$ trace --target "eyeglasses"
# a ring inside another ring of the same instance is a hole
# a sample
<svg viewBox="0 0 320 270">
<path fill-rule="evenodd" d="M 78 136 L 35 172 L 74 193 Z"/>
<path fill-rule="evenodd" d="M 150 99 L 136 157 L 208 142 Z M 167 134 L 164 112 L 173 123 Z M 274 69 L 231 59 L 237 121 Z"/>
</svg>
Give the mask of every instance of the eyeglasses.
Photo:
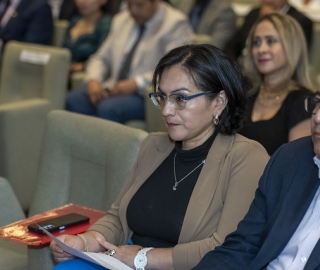
<svg viewBox="0 0 320 270">
<path fill-rule="evenodd" d="M 320 99 L 315 97 L 307 97 L 305 100 L 305 110 L 310 113 L 316 113 L 320 108 Z"/>
<path fill-rule="evenodd" d="M 180 110 L 184 109 L 188 100 L 204 95 L 206 95 L 212 93 L 211 91 L 205 91 L 194 95 L 188 96 L 187 96 L 180 94 L 171 94 L 168 96 L 164 94 L 159 92 L 155 93 L 150 93 L 149 96 L 153 103 L 157 108 L 162 109 L 165 105 L 167 99 L 168 99 L 175 109 Z"/>
</svg>

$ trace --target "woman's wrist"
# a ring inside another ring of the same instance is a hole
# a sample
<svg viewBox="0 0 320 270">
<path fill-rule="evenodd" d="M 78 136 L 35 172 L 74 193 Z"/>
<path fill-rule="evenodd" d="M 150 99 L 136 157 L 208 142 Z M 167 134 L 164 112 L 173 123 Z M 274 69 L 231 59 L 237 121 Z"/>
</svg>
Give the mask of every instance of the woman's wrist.
<svg viewBox="0 0 320 270">
<path fill-rule="evenodd" d="M 88 252 L 89 251 L 88 247 L 88 243 L 85 237 L 81 234 L 77 234 L 77 237 L 78 235 L 81 239 L 81 240 L 84 244 L 84 250 L 82 251 Z"/>
</svg>

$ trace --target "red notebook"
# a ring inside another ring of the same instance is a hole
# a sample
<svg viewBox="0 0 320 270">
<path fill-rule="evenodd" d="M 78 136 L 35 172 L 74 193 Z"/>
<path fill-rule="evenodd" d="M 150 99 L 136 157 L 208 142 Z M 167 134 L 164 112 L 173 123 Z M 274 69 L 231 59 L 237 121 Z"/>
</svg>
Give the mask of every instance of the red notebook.
<svg viewBox="0 0 320 270">
<path fill-rule="evenodd" d="M 57 208 L 51 210 L 34 216 L 23 220 L 18 221 L 0 228 L 0 237 L 13 241 L 33 246 L 39 246 L 47 244 L 51 242 L 51 240 L 49 236 L 29 231 L 27 227 L 31 224 L 37 222 L 37 223 L 46 219 L 71 213 L 76 213 L 84 215 L 90 218 L 89 222 L 77 225 L 58 231 L 51 233 L 56 236 L 63 234 L 76 234 L 81 233 L 85 231 L 95 222 L 106 214 L 106 212 L 90 208 L 72 204 L 67 204 L 67 205 Z"/>
</svg>

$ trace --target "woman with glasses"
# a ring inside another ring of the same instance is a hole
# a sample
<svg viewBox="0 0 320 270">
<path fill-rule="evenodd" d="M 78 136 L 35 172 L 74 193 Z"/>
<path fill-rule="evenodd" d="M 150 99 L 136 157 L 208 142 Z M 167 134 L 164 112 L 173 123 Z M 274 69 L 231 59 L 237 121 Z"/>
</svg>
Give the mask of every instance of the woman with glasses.
<svg viewBox="0 0 320 270">
<path fill-rule="evenodd" d="M 303 106 L 304 98 L 312 93 L 309 91 L 314 89 L 309 77 L 308 58 L 305 37 L 299 24 L 291 16 L 274 13 L 260 18 L 252 29 L 247 41 L 247 54 L 244 60 L 244 68 L 247 75 L 252 80 L 253 86 L 249 93 L 249 100 L 247 106 L 247 119 L 245 127 L 240 130 L 240 134 L 259 142 L 265 147 L 270 156 L 276 151 L 275 150 L 285 143 L 310 134 L 310 119 L 311 115 L 304 110 Z"/>
<path fill-rule="evenodd" d="M 154 72 L 153 81 L 154 92 L 151 96 L 152 101 L 160 110 L 167 128 L 168 133 L 151 133 L 142 145 L 138 158 L 126 183 L 106 216 L 99 220 L 86 232 L 80 236 L 59 236 L 60 240 L 80 250 L 95 252 L 105 252 L 135 269 L 179 269 L 184 270 L 193 268 L 209 250 L 213 249 L 224 241 L 225 236 L 234 230 L 247 211 L 254 195 L 258 180 L 268 160 L 268 155 L 261 145 L 238 134 L 237 130 L 242 127 L 245 102 L 244 79 L 238 64 L 224 55 L 220 50 L 211 45 L 186 45 L 172 50 L 161 59 Z M 56 261 L 66 261 L 57 265 L 55 269 L 72 269 L 76 263 L 84 263 L 79 260 L 67 260 L 72 257 L 62 251 L 56 244 L 52 242 L 51 249 Z M 100 269 L 95 267 L 82 269 Z"/>
</svg>

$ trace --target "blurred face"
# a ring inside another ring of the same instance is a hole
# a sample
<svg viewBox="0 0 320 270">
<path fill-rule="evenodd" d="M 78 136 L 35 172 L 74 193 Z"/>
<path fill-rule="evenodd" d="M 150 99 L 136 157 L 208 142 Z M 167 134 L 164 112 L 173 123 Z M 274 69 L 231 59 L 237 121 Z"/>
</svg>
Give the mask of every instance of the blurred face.
<svg viewBox="0 0 320 270">
<path fill-rule="evenodd" d="M 161 0 L 127 0 L 128 8 L 132 17 L 133 17 L 137 24 L 142 24 L 146 22 L 153 17 L 158 7 L 159 1 Z"/>
<path fill-rule="evenodd" d="M 252 47 L 252 54 L 254 61 L 256 67 L 261 74 L 267 76 L 281 76 L 286 69 L 287 61 L 285 53 L 280 37 L 278 33 L 273 26 L 271 22 L 267 21 L 263 21 L 259 23 L 254 34 L 253 42 Z"/>
<path fill-rule="evenodd" d="M 320 106 L 317 106 L 317 107 L 312 114 L 311 123 L 311 131 L 312 139 L 314 147 L 314 151 L 318 158 L 320 158 L 320 110 L 318 107 Z M 320 95 L 317 95 L 316 98 L 320 99 Z"/>
<path fill-rule="evenodd" d="M 205 142 L 214 132 L 213 118 L 216 114 L 220 115 L 225 107 L 227 101 L 223 91 L 220 95 L 212 101 L 208 101 L 205 96 L 201 96 L 188 100 L 184 109 L 182 110 L 178 110 L 167 100 L 161 111 L 170 137 L 175 141 L 182 141 L 182 146 L 185 150 L 194 148 Z M 159 91 L 167 96 L 171 94 L 181 94 L 187 96 L 195 95 L 202 92 L 197 88 L 192 80 L 184 70 L 178 65 L 176 65 L 164 71 L 159 82 Z"/>
<path fill-rule="evenodd" d="M 76 4 L 77 7 L 80 14 L 80 15 L 84 16 L 94 14 L 98 12 L 100 12 L 101 8 L 106 2 L 106 0 L 75 0 Z"/>
<path fill-rule="evenodd" d="M 284 5 L 288 3 L 288 0 L 262 0 L 261 2 L 262 6 L 269 6 L 272 10 L 276 11 L 280 11 L 284 6 Z"/>
</svg>

